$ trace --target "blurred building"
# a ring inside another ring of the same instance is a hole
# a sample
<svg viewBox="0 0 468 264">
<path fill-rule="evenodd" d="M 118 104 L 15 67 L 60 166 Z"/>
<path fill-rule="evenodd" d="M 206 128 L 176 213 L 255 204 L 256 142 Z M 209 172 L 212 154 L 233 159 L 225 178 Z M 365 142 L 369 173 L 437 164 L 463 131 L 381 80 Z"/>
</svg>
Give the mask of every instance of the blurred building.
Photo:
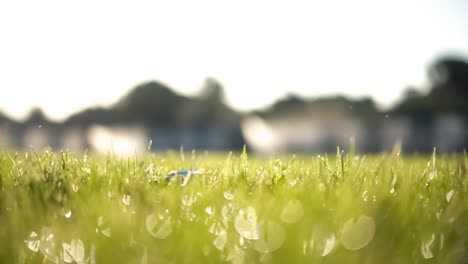
<svg viewBox="0 0 468 264">
<path fill-rule="evenodd" d="M 65 149 L 73 151 L 80 151 L 89 150 L 104 153 L 108 151 L 112 151 L 117 154 L 125 154 L 144 153 L 150 145 L 152 151 L 161 151 L 183 147 L 188 150 L 220 150 L 241 149 L 245 143 L 240 125 L 241 115 L 237 113 L 225 105 L 221 85 L 212 79 L 208 79 L 199 96 L 189 98 L 175 93 L 169 88 L 158 82 L 150 82 L 139 85 L 109 108 L 89 108 L 73 115 L 62 123 L 50 122 L 39 109 L 34 109 L 24 122 L 14 122 L 6 117 L 0 116 L 0 148 L 27 149 L 31 148 L 40 149 L 48 147 L 56 150 Z"/>
<path fill-rule="evenodd" d="M 412 122 L 406 117 L 388 117 L 382 116 L 378 122 L 346 116 L 330 118 L 315 118 L 305 115 L 277 118 L 271 118 L 267 119 L 255 115 L 244 118 L 242 125 L 246 141 L 253 151 L 261 153 L 280 153 L 293 152 L 311 153 L 334 152 L 337 146 L 348 151 L 352 141 L 357 152 L 369 153 L 387 151 L 391 151 L 394 146 L 401 143 L 403 152 L 431 152 L 435 146 L 441 152 L 460 152 L 467 148 L 468 138 L 467 134 L 468 128 L 468 119 L 454 115 L 439 115 L 431 122 L 426 125 L 422 126 Z"/>
<path fill-rule="evenodd" d="M 468 145 L 468 63 L 457 58 L 445 57 L 436 61 L 429 69 L 428 74 L 431 84 L 427 94 L 422 94 L 416 89 L 409 89 L 402 100 L 391 109 L 385 112 L 379 111 L 371 98 L 355 99 L 335 97 L 308 99 L 290 95 L 274 103 L 270 108 L 245 114 L 235 112 L 225 104 L 223 88 L 215 79 L 207 79 L 199 95 L 191 97 L 181 96 L 159 82 L 147 82 L 136 87 L 109 108 L 89 108 L 75 114 L 62 123 L 49 122 L 39 109 L 34 109 L 28 119 L 23 122 L 15 122 L 0 113 L 0 148 L 28 149 L 32 147 L 39 149 L 46 147 L 76 151 L 90 150 L 100 152 L 113 151 L 122 155 L 146 152 L 151 140 L 151 151 L 161 151 L 183 147 L 187 150 L 241 150 L 245 143 L 250 150 L 261 153 L 301 152 L 305 153 L 334 152 L 337 146 L 347 150 L 352 140 L 358 152 L 378 152 L 391 150 L 395 144 L 401 143 L 404 152 L 431 152 L 434 147 L 443 152 L 464 151 Z"/>
</svg>

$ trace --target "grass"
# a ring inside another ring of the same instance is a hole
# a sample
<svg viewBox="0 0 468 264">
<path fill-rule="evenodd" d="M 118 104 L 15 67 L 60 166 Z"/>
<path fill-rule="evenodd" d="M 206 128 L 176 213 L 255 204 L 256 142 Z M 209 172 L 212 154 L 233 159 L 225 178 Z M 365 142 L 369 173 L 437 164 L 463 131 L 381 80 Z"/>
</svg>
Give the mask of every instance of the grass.
<svg viewBox="0 0 468 264">
<path fill-rule="evenodd" d="M 371 156 L 338 153 L 332 156 L 295 156 L 272 158 L 248 156 L 245 152 L 237 154 L 227 153 L 183 153 L 147 154 L 143 157 L 120 158 L 110 154 L 103 156 L 80 155 L 67 152 L 18 153 L 0 152 L 0 263 L 287 263 L 466 263 L 468 259 L 468 218 L 467 179 L 468 159 L 466 155 L 401 156 L 398 152 Z M 171 170 L 200 169 L 202 174 L 194 176 L 183 187 L 180 180 L 165 181 L 165 177 Z"/>
</svg>

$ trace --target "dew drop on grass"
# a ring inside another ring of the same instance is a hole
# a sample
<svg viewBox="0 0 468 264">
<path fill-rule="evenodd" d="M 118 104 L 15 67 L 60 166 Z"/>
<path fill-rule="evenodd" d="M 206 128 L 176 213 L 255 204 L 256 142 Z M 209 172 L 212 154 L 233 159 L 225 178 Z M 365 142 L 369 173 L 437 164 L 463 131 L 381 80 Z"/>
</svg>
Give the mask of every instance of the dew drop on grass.
<svg viewBox="0 0 468 264">
<path fill-rule="evenodd" d="M 303 242 L 302 252 L 304 256 L 306 255 L 308 246 L 308 242 L 309 241 L 305 240 Z"/>
<path fill-rule="evenodd" d="M 28 237 L 24 242 L 25 242 L 27 247 L 32 251 L 34 252 L 38 252 L 39 248 L 40 241 L 38 236 L 36 232 L 32 231 Z"/>
<path fill-rule="evenodd" d="M 212 215 L 213 214 L 213 210 L 211 206 L 209 206 L 205 208 L 205 212 L 209 215 Z"/>
<path fill-rule="evenodd" d="M 454 190 L 453 189 L 446 194 L 446 199 L 448 203 L 450 202 L 454 193 Z"/>
<path fill-rule="evenodd" d="M 326 238 L 323 250 L 321 256 L 325 256 L 329 254 L 333 249 L 335 245 L 336 239 L 334 234 L 331 234 L 331 236 L 327 238 Z"/>
<path fill-rule="evenodd" d="M 368 200 L 367 190 L 365 190 L 362 194 L 362 198 L 366 203 Z"/>
<path fill-rule="evenodd" d="M 191 207 L 192 205 L 196 200 L 196 196 L 187 195 L 187 194 L 183 196 L 181 200 L 183 205 L 187 207 Z"/>
<path fill-rule="evenodd" d="M 389 194 L 394 194 L 395 193 L 395 189 L 396 188 L 392 187 L 389 192 L 391 193 Z"/>
<path fill-rule="evenodd" d="M 292 200 L 287 203 L 287 204 L 283 209 L 280 217 L 283 222 L 288 223 L 295 223 L 302 219 L 302 218 L 304 214 L 302 203 L 298 200 Z"/>
<path fill-rule="evenodd" d="M 265 263 L 271 263 L 272 261 L 272 254 L 270 253 L 264 253 L 266 254 L 262 254 L 260 258 L 260 262 Z"/>
<path fill-rule="evenodd" d="M 197 219 L 196 215 L 192 212 L 188 212 L 185 214 L 185 218 L 190 221 L 193 222 L 197 220 Z"/>
<path fill-rule="evenodd" d="M 86 263 L 88 263 L 88 259 L 90 263 L 91 264 L 95 264 L 96 262 L 96 246 L 93 244 L 91 244 L 90 247 L 90 254 L 89 258 L 88 258 Z"/>
<path fill-rule="evenodd" d="M 239 244 L 240 246 L 244 246 L 245 242 L 245 240 L 243 236 L 241 235 L 239 238 Z"/>
<path fill-rule="evenodd" d="M 122 199 L 122 203 L 127 206 L 129 206 L 131 202 L 131 196 L 127 194 L 126 194 L 124 195 L 123 195 Z"/>
<path fill-rule="evenodd" d="M 148 264 L 148 249 L 145 245 L 142 258 L 140 263 L 143 264 Z"/>
<path fill-rule="evenodd" d="M 440 216 L 441 216 L 443 211 L 441 210 L 440 210 L 436 212 L 436 219 L 439 220 L 440 220 Z"/>
<path fill-rule="evenodd" d="M 58 263 L 59 259 L 54 238 L 54 235 L 51 230 L 47 227 L 43 227 L 41 233 L 41 240 L 39 244 L 39 248 L 42 254 L 50 261 L 54 263 Z"/>
<path fill-rule="evenodd" d="M 432 234 L 431 237 L 432 238 L 427 241 L 423 241 L 421 245 L 421 252 L 424 258 L 427 259 L 433 258 L 434 256 L 431 250 L 432 245 L 435 239 L 435 234 Z"/>
<path fill-rule="evenodd" d="M 234 264 L 240 264 L 244 263 L 245 256 L 245 252 L 240 248 L 236 246 L 234 246 L 234 247 L 230 249 L 228 254 L 226 258 L 226 262 L 230 261 L 231 262 Z"/>
<path fill-rule="evenodd" d="M 211 247 L 207 244 L 205 244 L 202 249 L 202 251 L 204 255 L 204 256 L 208 256 L 209 255 L 211 251 Z"/>
<path fill-rule="evenodd" d="M 221 251 L 223 250 L 225 245 L 227 241 L 227 233 L 225 229 L 222 229 L 220 232 L 220 233 L 213 242 L 213 244 L 217 249 Z"/>
<path fill-rule="evenodd" d="M 164 239 L 168 237 L 171 234 L 172 230 L 172 225 L 170 221 L 171 220 L 165 220 L 160 227 L 155 235 L 155 237 L 162 239 Z"/>
<path fill-rule="evenodd" d="M 97 231 L 98 231 L 102 234 L 107 237 L 111 237 L 111 232 L 110 227 L 108 227 L 107 223 L 105 223 L 103 216 L 100 216 L 98 219 L 98 226 Z"/>
<path fill-rule="evenodd" d="M 109 237 L 111 237 L 111 232 L 110 228 L 104 228 L 106 229 L 102 229 L 101 232 L 104 236 Z"/>
<path fill-rule="evenodd" d="M 440 236 L 440 248 L 438 249 L 442 250 L 444 246 L 444 244 L 445 238 L 443 232 Z"/>
<path fill-rule="evenodd" d="M 209 231 L 209 233 L 216 235 L 220 235 L 224 229 L 221 224 L 222 223 L 216 222 L 215 222 L 210 226 Z"/>
<path fill-rule="evenodd" d="M 435 171 L 431 171 L 428 176 L 428 182 L 429 182 L 436 178 L 437 176 L 437 171 L 433 170 Z"/>
<path fill-rule="evenodd" d="M 72 214 L 71 210 L 68 210 L 65 214 L 65 216 L 66 218 L 70 218 Z"/>
<path fill-rule="evenodd" d="M 349 250 L 357 250 L 362 248 L 366 246 L 373 238 L 375 231 L 375 224 L 373 218 L 365 215 L 361 215 L 357 220 L 353 219 L 348 220 L 344 225 L 342 230 L 342 234 L 341 241 L 344 247 Z"/>
<path fill-rule="evenodd" d="M 73 183 L 72 186 L 72 188 L 74 192 L 78 192 L 79 188 L 79 186 L 77 184 Z"/>
<path fill-rule="evenodd" d="M 298 180 L 296 177 L 294 180 L 289 181 L 290 188 L 291 187 L 293 187 L 297 184 Z"/>
<path fill-rule="evenodd" d="M 231 217 L 233 209 L 232 211 L 232 205 L 228 204 L 229 205 L 224 205 L 221 211 L 221 214 L 224 220 L 229 220 Z"/>
<path fill-rule="evenodd" d="M 154 165 L 152 162 L 151 165 L 150 163 L 146 169 L 145 168 L 145 173 L 150 174 L 154 174 Z"/>
<path fill-rule="evenodd" d="M 247 207 L 247 208 L 239 210 L 235 220 L 235 228 L 238 233 L 243 237 L 247 239 L 255 240 L 259 239 L 259 233 L 257 220 L 257 216 L 254 208 L 252 207 Z"/>
<path fill-rule="evenodd" d="M 260 239 L 254 242 L 254 249 L 262 253 L 267 253 L 272 252 L 280 248 L 283 244 L 285 240 L 286 234 L 285 230 L 281 225 L 276 223 L 270 220 L 261 230 Z"/>
<path fill-rule="evenodd" d="M 227 191 L 225 191 L 224 194 L 223 193 L 225 199 L 228 200 L 233 200 L 235 196 L 233 192 Z"/>
<path fill-rule="evenodd" d="M 160 239 L 164 239 L 168 237 L 172 232 L 172 224 L 169 218 L 164 217 L 164 215 L 159 215 L 158 217 L 155 213 L 148 215 L 146 218 L 146 227 L 148 232 L 154 237 Z"/>
<path fill-rule="evenodd" d="M 71 252 L 71 247 L 70 245 L 66 243 L 62 243 L 62 251 L 60 253 L 60 258 L 66 263 L 71 263 L 73 262 L 73 258 Z"/>
<path fill-rule="evenodd" d="M 71 251 L 70 251 L 73 258 L 77 263 L 81 263 L 84 260 L 85 256 L 85 251 L 83 242 L 79 239 L 72 239 L 70 246 Z"/>
<path fill-rule="evenodd" d="M 86 174 L 90 175 L 91 174 L 91 170 L 89 168 L 85 167 L 82 168 L 82 169 Z"/>
</svg>

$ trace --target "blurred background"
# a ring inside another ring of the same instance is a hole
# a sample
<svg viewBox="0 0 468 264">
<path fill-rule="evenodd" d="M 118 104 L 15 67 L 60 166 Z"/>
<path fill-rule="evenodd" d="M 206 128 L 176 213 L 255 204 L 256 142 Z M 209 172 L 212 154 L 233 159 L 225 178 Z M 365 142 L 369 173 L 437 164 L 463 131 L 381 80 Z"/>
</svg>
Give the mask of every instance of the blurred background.
<svg viewBox="0 0 468 264">
<path fill-rule="evenodd" d="M 468 1 L 441 1 L 313 1 L 81 1 L 47 1 L 1 1 L 0 9 L 0 149 L 42 149 L 48 147 L 59 150 L 107 152 L 111 149 L 118 154 L 142 153 L 150 146 L 153 151 L 183 148 L 187 150 L 240 150 L 244 144 L 252 151 L 259 153 L 312 153 L 336 151 L 337 145 L 348 151 L 351 141 L 359 152 L 390 151 L 395 144 L 400 144 L 405 153 L 431 152 L 435 146 L 441 152 L 460 152 L 468 147 L 468 16 Z"/>
</svg>

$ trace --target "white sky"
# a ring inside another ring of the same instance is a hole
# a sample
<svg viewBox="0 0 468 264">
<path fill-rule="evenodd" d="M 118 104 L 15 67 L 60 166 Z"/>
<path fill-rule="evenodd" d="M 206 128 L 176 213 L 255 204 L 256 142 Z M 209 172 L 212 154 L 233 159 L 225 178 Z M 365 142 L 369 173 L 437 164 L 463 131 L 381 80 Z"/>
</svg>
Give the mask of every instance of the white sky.
<svg viewBox="0 0 468 264">
<path fill-rule="evenodd" d="M 131 88 L 148 79 L 160 80 L 184 94 L 196 94 L 206 76 L 215 77 L 224 85 L 229 103 L 238 110 L 246 110 L 267 105 L 290 91 L 306 96 L 326 95 L 339 93 L 353 96 L 370 95 L 383 105 L 393 103 L 408 85 L 420 85 L 424 82 L 426 67 L 436 56 L 448 52 L 468 53 L 468 20 L 464 15 L 468 10 L 468 5 L 461 1 L 363 1 L 252 1 L 119 1 L 67 1 L 61 0 L 21 1 L 0 1 L 0 110 L 16 118 L 24 118 L 32 106 L 40 106 L 52 119 L 62 119 L 83 107 L 112 104 Z"/>
</svg>

